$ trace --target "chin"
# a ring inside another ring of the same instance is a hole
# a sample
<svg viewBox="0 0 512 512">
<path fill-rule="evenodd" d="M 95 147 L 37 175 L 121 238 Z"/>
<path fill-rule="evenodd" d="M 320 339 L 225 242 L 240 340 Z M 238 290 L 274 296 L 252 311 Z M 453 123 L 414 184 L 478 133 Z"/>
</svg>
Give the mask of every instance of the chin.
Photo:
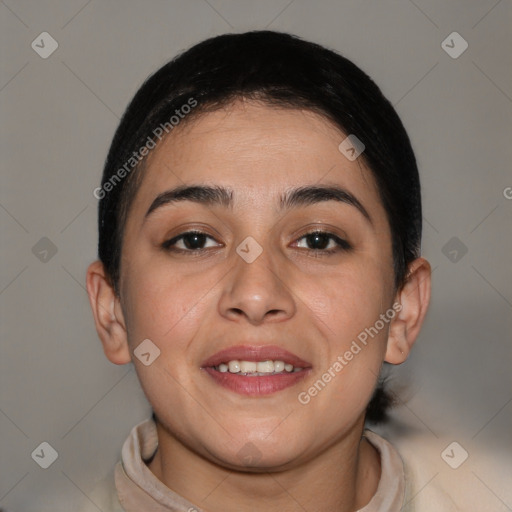
<svg viewBox="0 0 512 512">
<path fill-rule="evenodd" d="M 295 444 L 290 443 L 290 436 L 286 439 L 280 435 L 279 438 L 256 439 L 250 440 L 246 434 L 236 440 L 232 439 L 227 443 L 225 450 L 218 446 L 213 449 L 208 449 L 209 453 L 213 454 L 217 459 L 218 463 L 227 468 L 232 470 L 245 472 L 268 472 L 285 470 L 296 464 L 298 460 L 304 456 L 304 450 Z"/>
</svg>

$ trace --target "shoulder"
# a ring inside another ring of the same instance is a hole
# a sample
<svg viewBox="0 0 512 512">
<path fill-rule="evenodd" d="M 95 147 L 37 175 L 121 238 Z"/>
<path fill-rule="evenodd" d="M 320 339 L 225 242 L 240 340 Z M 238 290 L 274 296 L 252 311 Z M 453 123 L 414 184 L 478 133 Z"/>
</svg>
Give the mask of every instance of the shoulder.
<svg viewBox="0 0 512 512">
<path fill-rule="evenodd" d="M 433 510 L 437 512 L 488 512 L 492 510 L 487 491 L 475 486 L 470 460 L 462 462 L 461 454 L 453 453 L 454 457 L 460 457 L 460 465 L 450 464 L 445 454 L 452 444 L 452 440 L 434 436 L 422 431 L 391 424 L 377 431 L 394 446 L 403 462 L 405 479 L 405 492 L 404 505 L 401 512 L 429 512 Z M 447 455 L 452 455 L 452 449 Z"/>
<path fill-rule="evenodd" d="M 77 512 L 98 512 L 98 509 L 104 512 L 125 512 L 118 499 L 117 489 L 115 485 L 114 470 L 112 470 L 107 476 L 99 481 L 88 495 L 83 507 L 79 508 Z"/>
<path fill-rule="evenodd" d="M 404 464 L 404 470 L 406 485 L 403 512 L 427 512 L 433 510 L 440 512 L 463 512 L 453 499 L 449 486 L 443 477 L 441 477 L 440 468 L 426 457 L 422 454 L 423 448 L 417 450 L 410 446 L 404 443 L 398 443 L 397 448 Z"/>
</svg>

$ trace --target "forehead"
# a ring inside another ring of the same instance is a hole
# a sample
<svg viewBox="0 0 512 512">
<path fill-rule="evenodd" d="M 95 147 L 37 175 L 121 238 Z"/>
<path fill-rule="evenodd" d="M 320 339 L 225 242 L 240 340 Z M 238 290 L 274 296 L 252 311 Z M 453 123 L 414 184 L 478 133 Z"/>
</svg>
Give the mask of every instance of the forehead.
<svg viewBox="0 0 512 512">
<path fill-rule="evenodd" d="M 237 101 L 225 108 L 208 113 L 204 113 L 179 126 L 148 155 L 143 178 L 131 210 L 146 208 L 157 195 L 163 191 L 184 184 L 208 184 L 224 186 L 234 190 L 234 204 L 240 206 L 263 207 L 288 188 L 304 185 L 319 185 L 334 184 L 342 186 L 367 202 L 369 209 L 381 207 L 374 179 L 361 158 L 350 162 L 337 147 L 347 136 L 327 118 L 313 112 L 289 108 L 281 108 L 251 101 Z"/>
</svg>

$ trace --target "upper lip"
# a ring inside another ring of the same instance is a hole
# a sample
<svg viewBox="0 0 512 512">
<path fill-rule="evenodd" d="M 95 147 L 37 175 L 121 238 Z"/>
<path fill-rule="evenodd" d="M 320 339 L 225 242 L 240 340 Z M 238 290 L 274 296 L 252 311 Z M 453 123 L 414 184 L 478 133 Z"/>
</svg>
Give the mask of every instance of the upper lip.
<svg viewBox="0 0 512 512">
<path fill-rule="evenodd" d="M 240 360 L 258 362 L 258 361 L 275 360 L 283 361 L 286 364 L 291 364 L 297 368 L 308 368 L 312 365 L 292 353 L 284 349 L 274 345 L 239 345 L 224 349 L 216 353 L 203 362 L 201 367 L 213 367 L 234 360 Z"/>
</svg>

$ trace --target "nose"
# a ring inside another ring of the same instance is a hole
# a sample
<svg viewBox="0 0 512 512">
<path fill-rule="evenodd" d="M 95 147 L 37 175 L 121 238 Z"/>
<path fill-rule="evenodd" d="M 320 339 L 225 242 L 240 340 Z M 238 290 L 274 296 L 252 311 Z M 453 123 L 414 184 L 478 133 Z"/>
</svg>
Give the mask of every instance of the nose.
<svg viewBox="0 0 512 512">
<path fill-rule="evenodd" d="M 229 278 L 225 281 L 225 286 L 219 302 L 220 314 L 228 319 L 238 321 L 244 319 L 254 326 L 267 322 L 281 322 L 293 317 L 296 311 L 296 304 L 292 291 L 286 281 L 286 270 L 272 262 L 268 250 L 264 250 L 255 261 L 248 263 L 236 254 L 234 263 L 235 267 L 233 271 L 228 274 Z"/>
</svg>

